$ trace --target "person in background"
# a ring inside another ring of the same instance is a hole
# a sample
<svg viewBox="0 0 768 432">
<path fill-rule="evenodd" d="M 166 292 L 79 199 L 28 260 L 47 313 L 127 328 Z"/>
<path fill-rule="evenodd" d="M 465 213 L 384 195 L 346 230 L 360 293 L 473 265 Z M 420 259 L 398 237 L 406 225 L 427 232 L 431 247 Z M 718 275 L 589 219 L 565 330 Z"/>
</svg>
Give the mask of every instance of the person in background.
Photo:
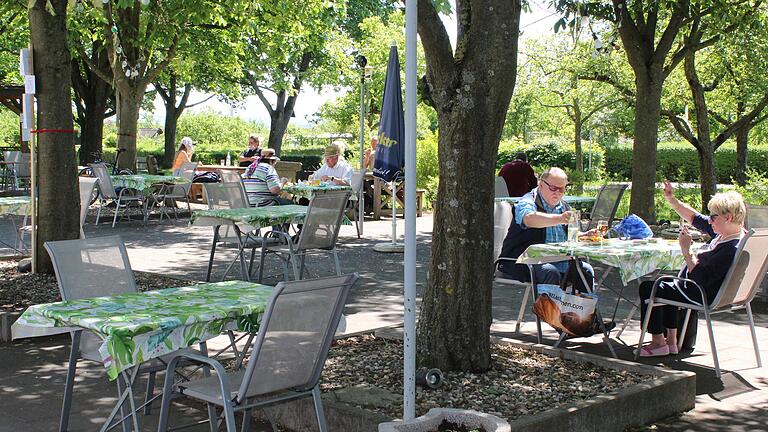
<svg viewBox="0 0 768 432">
<path fill-rule="evenodd" d="M 370 142 L 371 144 L 371 148 L 365 150 L 364 161 L 364 166 L 366 170 L 370 171 L 374 170 L 373 169 L 375 158 L 376 149 L 378 142 L 378 140 L 376 136 L 372 137 Z"/>
<path fill-rule="evenodd" d="M 248 147 L 240 154 L 239 159 L 239 166 L 243 167 L 247 167 L 253 162 L 261 155 L 262 151 L 260 147 L 261 137 L 254 134 L 250 134 L 248 140 Z"/>
<path fill-rule="evenodd" d="M 507 185 L 509 196 L 516 197 L 523 196 L 537 186 L 537 180 L 533 169 L 527 161 L 527 155 L 523 152 L 516 153 L 515 160 L 514 160 L 503 165 L 499 172 L 498 176 L 503 177 Z"/>
<path fill-rule="evenodd" d="M 709 235 L 713 239 L 694 254 L 691 253 L 692 238 L 686 226 L 682 224 L 678 240 L 686 265 L 680 272 L 680 276 L 694 281 L 703 289 L 708 303 L 714 300 L 733 262 L 740 240 L 745 233 L 743 225 L 746 213 L 746 207 L 742 195 L 735 191 L 715 194 L 708 203 L 709 216 L 704 216 L 675 197 L 671 182 L 664 180 L 664 198 L 682 219 L 691 224 L 697 229 Z M 671 306 L 663 306 L 652 309 L 647 329 L 652 336 L 651 343 L 641 348 L 640 357 L 653 357 L 678 354 L 677 328 L 678 308 Z M 702 305 L 701 291 L 695 285 L 663 281 L 657 288 L 656 297 L 687 303 Z M 647 313 L 647 302 L 652 292 L 653 280 L 640 283 L 639 291 L 641 302 L 641 324 Z"/>
<path fill-rule="evenodd" d="M 250 205 L 254 207 L 258 207 L 274 205 L 282 205 L 293 204 L 290 200 L 280 197 L 281 185 L 279 177 L 274 167 L 275 163 L 280 160 L 275 155 L 274 149 L 266 148 L 261 151 L 260 162 L 254 171 L 248 177 L 247 173 L 243 175 L 243 182 Z"/>
<path fill-rule="evenodd" d="M 542 173 L 537 187 L 525 194 L 514 206 L 514 217 L 502 246 L 500 257 L 517 259 L 529 246 L 535 244 L 563 242 L 567 240 L 567 225 L 572 215 L 570 206 L 562 200 L 566 190 L 569 185 L 566 173 L 561 168 L 553 167 Z M 559 285 L 568 270 L 568 261 L 533 265 L 535 283 Z M 500 260 L 498 269 L 509 278 L 521 281 L 530 281 L 530 273 L 527 266 L 510 261 Z M 585 287 L 580 278 L 573 282 L 578 291 L 585 292 L 590 291 L 594 280 L 594 271 L 591 265 L 582 261 L 581 265 L 589 287 Z"/>
<path fill-rule="evenodd" d="M 314 173 L 313 178 L 336 185 L 343 185 L 350 186 L 351 180 L 353 170 L 343 157 L 343 153 L 345 145 L 342 141 L 334 141 L 332 144 L 326 147 L 323 155 L 325 163 Z"/>
<path fill-rule="evenodd" d="M 180 143 L 179 148 L 174 157 L 173 165 L 172 166 L 172 170 L 175 171 L 180 168 L 184 163 L 191 162 L 191 158 L 194 151 L 194 143 L 190 137 L 183 137 Z"/>
</svg>

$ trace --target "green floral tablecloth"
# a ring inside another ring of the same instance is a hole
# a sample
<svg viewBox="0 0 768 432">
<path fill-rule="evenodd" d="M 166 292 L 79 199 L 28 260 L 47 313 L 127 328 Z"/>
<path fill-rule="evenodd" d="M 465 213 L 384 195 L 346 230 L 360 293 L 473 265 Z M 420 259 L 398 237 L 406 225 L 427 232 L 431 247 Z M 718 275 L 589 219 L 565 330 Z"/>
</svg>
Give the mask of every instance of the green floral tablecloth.
<svg viewBox="0 0 768 432">
<path fill-rule="evenodd" d="M 151 193 L 153 185 L 162 183 L 171 184 L 182 184 L 189 183 L 189 180 L 183 177 L 145 174 L 136 174 L 132 175 L 114 175 L 110 176 L 114 187 L 121 187 L 133 189 L 140 191 L 142 194 L 147 195 Z"/>
<path fill-rule="evenodd" d="M 75 327 L 90 330 L 103 338 L 104 342 L 99 350 L 109 378 L 114 380 L 121 371 L 148 360 L 198 343 L 216 336 L 230 323 L 235 323 L 239 331 L 256 332 L 273 287 L 242 281 L 227 281 L 193 286 L 70 301 L 36 305 L 29 307 L 13 325 L 13 337 L 18 338 L 39 335 L 39 327 Z"/>
<path fill-rule="evenodd" d="M 313 186 L 306 184 L 285 185 L 281 190 L 285 192 L 293 195 L 296 197 L 301 197 L 310 199 L 315 191 L 326 191 L 347 190 L 351 191 L 351 186 L 333 185 L 326 185 L 324 184 Z"/>
<path fill-rule="evenodd" d="M 533 264 L 542 259 L 560 256 L 579 256 L 617 268 L 623 284 L 658 270 L 677 270 L 683 267 L 684 261 L 677 240 L 653 239 L 649 241 L 609 239 L 605 241 L 604 245 L 580 242 L 575 244 L 565 243 L 543 244 L 532 245 L 525 250 L 517 261 L 522 264 Z M 692 250 L 697 250 L 702 244 L 694 244 Z"/>
<path fill-rule="evenodd" d="M 592 204 L 596 201 L 594 197 L 575 196 L 567 195 L 563 197 L 563 201 L 571 205 L 578 204 Z M 497 202 L 506 202 L 515 203 L 522 197 L 496 197 L 495 200 Z"/>
<path fill-rule="evenodd" d="M 16 215 L 23 216 L 29 214 L 29 210 L 30 196 L 17 196 L 15 197 L 0 197 L 0 215 Z"/>
<path fill-rule="evenodd" d="M 191 219 L 191 224 L 204 226 L 209 225 L 220 225 L 222 220 L 228 221 L 234 223 L 240 223 L 249 225 L 255 228 L 259 228 L 288 223 L 301 223 L 306 215 L 309 207 L 298 205 L 283 205 L 279 206 L 274 206 L 256 207 L 236 209 L 225 209 L 197 210 L 193 211 Z M 342 223 L 346 225 L 351 225 L 351 223 L 345 214 Z"/>
</svg>

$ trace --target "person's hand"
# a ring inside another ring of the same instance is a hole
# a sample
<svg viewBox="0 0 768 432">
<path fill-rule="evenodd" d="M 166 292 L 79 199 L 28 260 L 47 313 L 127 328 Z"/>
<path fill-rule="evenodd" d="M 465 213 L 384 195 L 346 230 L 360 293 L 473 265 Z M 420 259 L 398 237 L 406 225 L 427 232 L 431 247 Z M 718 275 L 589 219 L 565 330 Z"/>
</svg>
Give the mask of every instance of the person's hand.
<svg viewBox="0 0 768 432">
<path fill-rule="evenodd" d="M 686 225 L 682 224 L 680 229 L 680 233 L 678 238 L 678 242 L 683 253 L 686 254 L 688 253 L 692 244 L 692 237 Z"/>
<path fill-rule="evenodd" d="M 572 216 L 572 211 L 565 211 L 560 215 L 559 222 L 561 224 L 568 224 Z"/>
<path fill-rule="evenodd" d="M 673 198 L 674 200 L 674 193 L 673 188 L 671 184 L 668 179 L 665 179 L 663 183 L 663 194 L 665 199 L 670 203 Z"/>
<path fill-rule="evenodd" d="M 320 177 L 320 180 L 324 182 L 326 182 L 331 178 L 328 176 L 324 175 Z"/>
</svg>

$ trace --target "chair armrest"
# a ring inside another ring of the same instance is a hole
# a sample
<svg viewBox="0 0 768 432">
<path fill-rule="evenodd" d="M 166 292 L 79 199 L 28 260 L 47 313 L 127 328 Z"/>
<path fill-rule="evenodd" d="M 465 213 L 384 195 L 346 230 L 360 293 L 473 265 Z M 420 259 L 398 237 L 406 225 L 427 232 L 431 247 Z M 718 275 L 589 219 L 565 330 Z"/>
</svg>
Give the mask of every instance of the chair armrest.
<svg viewBox="0 0 768 432">
<path fill-rule="evenodd" d="M 502 257 L 498 257 L 495 261 L 494 263 L 494 267 L 498 266 L 499 262 L 504 261 L 510 261 L 514 263 L 517 261 L 517 258 Z"/>
<path fill-rule="evenodd" d="M 166 386 L 168 383 L 168 377 L 172 377 L 176 368 L 178 367 L 178 364 L 183 358 L 207 365 L 215 370 L 222 390 L 222 397 L 224 397 L 229 388 L 229 379 L 223 366 L 219 361 L 196 353 L 178 353 L 169 361 L 166 370 Z"/>
<path fill-rule="evenodd" d="M 658 287 L 660 283 L 665 281 L 678 282 L 689 283 L 696 287 L 699 291 L 701 295 L 703 307 L 707 308 L 708 304 L 706 295 L 702 287 L 695 281 L 690 279 L 677 276 L 665 275 L 656 279 L 652 288 L 650 298 L 646 301 L 651 301 L 655 300 L 656 296 L 656 292 Z"/>
</svg>

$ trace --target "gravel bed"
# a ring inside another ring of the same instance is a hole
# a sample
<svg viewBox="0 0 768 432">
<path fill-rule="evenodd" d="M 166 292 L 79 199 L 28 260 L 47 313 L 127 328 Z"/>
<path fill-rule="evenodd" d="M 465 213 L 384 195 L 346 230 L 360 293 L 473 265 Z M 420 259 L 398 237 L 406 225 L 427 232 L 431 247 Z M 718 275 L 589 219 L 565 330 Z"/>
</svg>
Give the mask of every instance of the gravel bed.
<svg viewBox="0 0 768 432">
<path fill-rule="evenodd" d="M 54 302 L 61 300 L 55 275 L 24 273 L 17 272 L 18 261 L 14 260 L 0 261 L 0 311 L 22 311 L 31 305 Z M 151 273 L 133 271 L 140 291 L 193 285 L 199 283 L 190 281 L 167 277 Z"/>
<path fill-rule="evenodd" d="M 609 369 L 552 357 L 542 354 L 506 345 L 493 345 L 492 350 L 492 368 L 485 373 L 453 372 L 444 373 L 444 384 L 436 390 L 423 390 L 417 387 L 416 404 L 417 416 L 425 414 L 430 408 L 441 407 L 472 409 L 496 415 L 511 421 L 519 417 L 536 414 L 563 405 L 605 394 L 654 378 L 653 377 Z M 361 336 L 336 341 L 330 352 L 322 377 L 321 387 L 324 392 L 354 386 L 373 386 L 390 391 L 396 395 L 402 395 L 402 342 L 369 336 Z M 393 401 L 376 407 L 364 406 L 359 407 L 380 412 L 394 419 L 402 417 L 402 401 Z"/>
</svg>

